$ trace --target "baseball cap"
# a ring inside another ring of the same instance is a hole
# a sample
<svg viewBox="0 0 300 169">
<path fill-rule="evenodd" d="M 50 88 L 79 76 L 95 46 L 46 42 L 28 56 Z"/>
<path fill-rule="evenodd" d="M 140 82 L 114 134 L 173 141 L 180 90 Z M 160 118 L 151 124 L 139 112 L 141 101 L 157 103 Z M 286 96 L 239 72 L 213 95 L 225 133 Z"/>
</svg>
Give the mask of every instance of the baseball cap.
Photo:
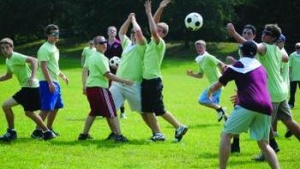
<svg viewBox="0 0 300 169">
<path fill-rule="evenodd" d="M 280 33 L 279 39 L 278 37 L 277 42 L 285 42 L 286 40 L 286 39 L 285 35 L 281 34 Z"/>
<path fill-rule="evenodd" d="M 9 38 L 3 38 L 0 42 L 0 44 L 11 44 L 9 45 L 14 46 L 13 41 Z"/>
<path fill-rule="evenodd" d="M 245 56 L 255 56 L 257 52 L 257 45 L 252 41 L 248 41 L 244 42 L 241 46 L 240 44 L 240 48 L 242 52 Z"/>
</svg>

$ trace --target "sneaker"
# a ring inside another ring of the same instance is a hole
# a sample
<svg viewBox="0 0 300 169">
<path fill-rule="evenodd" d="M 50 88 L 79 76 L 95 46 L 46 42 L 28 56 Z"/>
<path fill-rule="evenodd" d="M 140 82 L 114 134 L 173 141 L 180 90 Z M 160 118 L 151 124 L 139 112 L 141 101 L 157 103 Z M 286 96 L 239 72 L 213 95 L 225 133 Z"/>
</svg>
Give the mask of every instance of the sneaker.
<svg viewBox="0 0 300 169">
<path fill-rule="evenodd" d="M 240 153 L 240 147 L 234 144 L 231 144 L 231 153 Z"/>
<path fill-rule="evenodd" d="M 15 139 L 17 139 L 17 135 L 16 131 L 9 129 L 7 129 L 7 131 L 4 135 L 0 137 L 0 140 L 3 141 L 9 142 Z"/>
<path fill-rule="evenodd" d="M 289 138 L 293 135 L 291 131 L 288 130 L 285 134 L 285 138 Z"/>
<path fill-rule="evenodd" d="M 36 129 L 32 132 L 31 137 L 31 138 L 38 139 L 43 139 L 44 135 L 43 137 L 43 131 L 40 129 Z"/>
<path fill-rule="evenodd" d="M 218 111 L 217 114 L 217 119 L 219 123 L 224 117 L 224 121 L 227 121 L 228 118 L 225 112 L 226 112 L 226 108 L 221 108 L 221 111 Z"/>
<path fill-rule="evenodd" d="M 266 160 L 264 154 L 262 153 L 257 156 L 253 158 L 253 160 L 258 161 L 265 161 Z M 278 147 L 274 149 L 275 148 L 273 148 L 276 154 L 277 153 L 281 150 L 278 148 Z"/>
<path fill-rule="evenodd" d="M 116 136 L 119 136 L 117 135 L 113 132 L 111 132 L 105 140 L 114 140 Z"/>
<path fill-rule="evenodd" d="M 120 118 L 125 119 L 127 119 L 127 117 L 125 113 L 121 113 L 120 116 Z"/>
<path fill-rule="evenodd" d="M 114 140 L 116 142 L 128 142 L 128 140 L 125 136 L 121 135 L 115 135 Z"/>
<path fill-rule="evenodd" d="M 260 154 L 252 159 L 252 160 L 261 162 L 264 161 L 265 161 L 265 157 L 262 153 Z"/>
<path fill-rule="evenodd" d="M 188 131 L 188 127 L 183 125 L 180 125 L 175 131 L 175 142 L 180 142 L 182 138 L 186 133 Z"/>
<path fill-rule="evenodd" d="M 50 140 L 56 137 L 56 136 L 53 132 L 49 130 L 49 131 L 44 132 L 43 135 L 43 139 L 46 140 Z"/>
<path fill-rule="evenodd" d="M 89 134 L 85 134 L 81 133 L 78 138 L 78 140 L 82 140 L 93 139 L 93 137 Z"/>
<path fill-rule="evenodd" d="M 294 105 L 289 104 L 290 109 L 293 109 L 294 107 Z"/>
<path fill-rule="evenodd" d="M 153 135 L 150 139 L 150 140 L 155 141 L 165 141 L 165 136 L 161 133 L 157 133 Z"/>
<path fill-rule="evenodd" d="M 49 130 L 52 131 L 56 136 L 60 136 L 60 134 L 52 129 Z"/>
</svg>

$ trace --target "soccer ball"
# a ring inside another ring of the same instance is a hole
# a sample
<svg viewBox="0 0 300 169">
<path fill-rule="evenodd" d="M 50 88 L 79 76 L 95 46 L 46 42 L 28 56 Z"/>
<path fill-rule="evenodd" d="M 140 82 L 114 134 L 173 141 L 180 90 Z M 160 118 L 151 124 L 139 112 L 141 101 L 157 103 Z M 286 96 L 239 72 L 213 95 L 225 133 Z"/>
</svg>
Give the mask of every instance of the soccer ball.
<svg viewBox="0 0 300 169">
<path fill-rule="evenodd" d="M 195 12 L 191 12 L 193 13 L 188 14 L 185 19 L 185 25 L 188 30 L 195 31 L 199 30 L 202 27 L 203 23 L 203 19 L 201 15 Z"/>
<path fill-rule="evenodd" d="M 113 67 L 117 67 L 118 66 L 120 62 L 120 58 L 116 56 L 113 56 L 113 57 L 109 59 L 109 65 Z"/>
</svg>

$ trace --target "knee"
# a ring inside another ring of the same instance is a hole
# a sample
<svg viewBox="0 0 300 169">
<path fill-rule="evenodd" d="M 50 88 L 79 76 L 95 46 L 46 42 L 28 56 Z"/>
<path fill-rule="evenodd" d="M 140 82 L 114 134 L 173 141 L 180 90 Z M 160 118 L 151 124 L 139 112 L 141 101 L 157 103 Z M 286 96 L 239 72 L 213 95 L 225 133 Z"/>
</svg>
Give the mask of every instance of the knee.
<svg viewBox="0 0 300 169">
<path fill-rule="evenodd" d="M 4 112 L 7 110 L 11 109 L 11 106 L 5 102 L 2 104 L 2 108 Z"/>
</svg>

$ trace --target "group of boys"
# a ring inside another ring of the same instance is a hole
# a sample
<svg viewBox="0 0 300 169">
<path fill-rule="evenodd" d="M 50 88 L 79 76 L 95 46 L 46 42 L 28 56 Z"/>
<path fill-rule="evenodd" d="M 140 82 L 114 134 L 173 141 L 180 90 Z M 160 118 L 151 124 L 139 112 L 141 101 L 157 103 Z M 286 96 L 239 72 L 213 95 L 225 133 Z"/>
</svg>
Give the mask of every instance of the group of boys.
<svg viewBox="0 0 300 169">
<path fill-rule="evenodd" d="M 27 56 L 13 51 L 14 47 L 13 41 L 9 38 L 5 38 L 0 41 L 1 51 L 6 58 L 7 73 L 0 77 L 0 81 L 10 80 L 14 74 L 22 88 L 10 98 L 4 102 L 2 107 L 7 121 L 8 127 L 7 131 L 4 135 L 0 137 L 0 140 L 5 141 L 10 141 L 17 138 L 17 134 L 14 123 L 14 114 L 11 107 L 18 105 L 22 105 L 26 115 L 35 122 L 37 126 L 31 135 L 31 138 L 48 140 L 52 139 L 59 135 L 59 133 L 55 132 L 52 127 L 58 111 L 63 105 L 61 94 L 60 85 L 58 79 L 60 76 L 68 85 L 68 79 L 61 71 L 58 64 L 59 58 L 59 51 L 55 45 L 59 37 L 59 29 L 57 25 L 51 24 L 45 28 L 46 41 L 39 49 L 37 53 L 37 59 L 33 57 Z M 37 115 L 33 112 L 37 110 L 41 110 L 39 115 Z M 47 118 L 47 124 L 43 123 Z M 39 73 L 37 80 L 37 72 Z"/>
</svg>

